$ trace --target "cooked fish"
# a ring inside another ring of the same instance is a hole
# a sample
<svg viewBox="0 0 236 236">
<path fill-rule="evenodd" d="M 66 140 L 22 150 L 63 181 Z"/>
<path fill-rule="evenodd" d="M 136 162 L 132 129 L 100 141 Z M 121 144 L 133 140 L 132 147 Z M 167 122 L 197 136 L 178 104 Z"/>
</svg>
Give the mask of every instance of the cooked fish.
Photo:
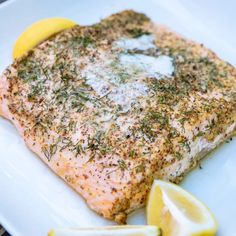
<svg viewBox="0 0 236 236">
<path fill-rule="evenodd" d="M 76 26 L 53 36 L 39 45 L 7 68 L 0 78 L 0 114 L 14 124 L 28 147 L 34 152 L 59 176 L 74 189 L 81 194 L 91 208 L 104 217 L 123 224 L 128 213 L 144 205 L 154 177 L 178 183 L 187 172 L 204 156 L 234 133 L 236 121 L 236 71 L 234 67 L 218 58 L 215 54 L 202 45 L 185 39 L 162 26 L 153 23 L 144 15 L 129 10 L 111 16 L 97 24 L 90 26 Z"/>
</svg>

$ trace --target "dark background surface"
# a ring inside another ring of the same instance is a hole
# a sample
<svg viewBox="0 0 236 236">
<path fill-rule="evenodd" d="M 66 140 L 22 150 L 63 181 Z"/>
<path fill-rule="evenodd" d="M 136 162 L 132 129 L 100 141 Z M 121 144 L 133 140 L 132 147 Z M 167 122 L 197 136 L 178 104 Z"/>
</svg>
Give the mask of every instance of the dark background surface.
<svg viewBox="0 0 236 236">
<path fill-rule="evenodd" d="M 1 225 L 0 226 L 0 236 L 10 236 Z"/>
<path fill-rule="evenodd" d="M 1 225 L 0 226 L 0 236 L 9 236 L 9 234 L 3 229 Z M 0 4 L 1 3 L 5 1 L 7 0 L 0 0 Z"/>
<path fill-rule="evenodd" d="M 1 225 L 0 226 L 0 236 L 9 236 L 9 234 L 3 229 Z M 5 0 L 0 0 L 0 3 L 7 1 Z"/>
</svg>

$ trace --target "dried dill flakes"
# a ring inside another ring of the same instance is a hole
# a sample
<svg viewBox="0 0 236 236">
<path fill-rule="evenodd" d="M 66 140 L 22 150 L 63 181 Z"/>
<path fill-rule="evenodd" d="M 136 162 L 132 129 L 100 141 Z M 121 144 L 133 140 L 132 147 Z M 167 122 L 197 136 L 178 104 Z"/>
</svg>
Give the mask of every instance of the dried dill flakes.
<svg viewBox="0 0 236 236">
<path fill-rule="evenodd" d="M 107 173 L 106 174 L 106 175 L 110 175 L 112 173 L 117 171 L 118 170 L 124 171 L 128 169 L 128 167 L 125 161 L 121 159 L 117 161 L 117 166 L 116 164 L 117 168 L 114 169 Z"/>
<path fill-rule="evenodd" d="M 102 155 L 105 155 L 113 150 L 111 147 L 107 146 L 103 145 L 105 146 L 101 146 L 99 149 Z"/>
<path fill-rule="evenodd" d="M 125 161 L 121 159 L 122 160 L 118 160 L 118 165 L 119 169 L 121 169 L 123 171 L 127 169 L 128 168 L 126 162 Z"/>
<path fill-rule="evenodd" d="M 138 129 L 150 139 L 152 139 L 155 135 L 156 133 L 151 124 L 150 124 L 148 119 L 147 118 L 143 118 L 145 119 L 142 119 L 140 123 L 140 128 Z"/>
<path fill-rule="evenodd" d="M 140 163 L 142 164 L 137 165 L 135 168 L 136 173 L 141 173 L 145 171 L 145 167 L 144 163 Z"/>
<path fill-rule="evenodd" d="M 46 73 L 43 69 L 41 64 L 35 60 L 29 58 L 25 58 L 19 64 L 19 68 L 17 72 L 18 77 L 22 79 L 24 83 L 29 83 L 30 87 L 29 92 L 27 96 L 28 101 L 32 102 L 33 101 L 40 95 L 44 92 L 45 88 L 44 82 L 48 79 Z"/>
<path fill-rule="evenodd" d="M 72 140 L 68 138 L 63 138 L 61 142 L 60 151 L 62 151 L 66 149 L 68 149 L 70 151 L 75 153 L 75 157 L 76 157 L 85 151 L 84 150 L 84 149 L 82 145 L 81 140 L 77 141 L 76 143 L 72 142 Z"/>
<path fill-rule="evenodd" d="M 62 104 L 60 105 L 69 104 L 66 106 L 70 106 L 72 109 L 76 109 L 77 112 L 79 112 L 83 111 L 86 102 L 91 100 L 91 99 L 87 91 L 86 90 L 82 90 L 81 87 L 79 88 L 74 87 L 65 85 L 60 88 L 56 90 L 54 90 L 54 99 L 56 104 L 58 105 Z"/>
<path fill-rule="evenodd" d="M 179 116 L 182 117 L 178 119 L 178 121 L 182 126 L 184 129 L 185 122 L 189 121 L 190 123 L 193 120 L 197 120 L 199 117 L 201 113 L 201 110 L 197 109 L 187 110 L 184 106 L 179 112 Z"/>
<path fill-rule="evenodd" d="M 220 71 L 219 68 L 214 61 L 207 57 L 202 57 L 196 58 L 191 55 L 187 55 L 185 63 L 178 63 L 177 61 L 177 69 L 175 75 L 182 88 L 180 89 L 184 91 L 184 86 L 189 91 L 198 91 L 204 93 L 212 89 L 216 86 L 221 88 L 223 85 L 220 80 L 225 73 L 223 72 L 225 71 Z"/>
<path fill-rule="evenodd" d="M 209 121 L 208 125 L 206 126 L 206 130 L 210 130 L 214 128 L 216 124 L 214 119 L 210 120 L 212 121 Z"/>
<path fill-rule="evenodd" d="M 68 117 L 63 116 L 60 120 L 60 122 L 57 127 L 57 133 L 60 134 L 68 134 L 70 131 L 70 133 L 74 133 L 76 129 L 77 122 L 71 119 L 66 118 Z"/>
<path fill-rule="evenodd" d="M 105 132 L 99 131 L 91 138 L 89 138 L 88 143 L 88 149 L 93 150 L 91 151 L 98 150 L 99 150 L 99 146 L 101 145 L 104 133 Z"/>
<path fill-rule="evenodd" d="M 137 38 L 143 35 L 150 35 L 150 32 L 146 31 L 141 28 L 131 28 L 133 29 L 128 29 L 128 33 L 131 34 L 131 35 L 133 38 Z"/>
<path fill-rule="evenodd" d="M 75 46 L 80 46 L 85 48 L 89 46 L 91 44 L 95 43 L 95 42 L 91 37 L 87 36 L 75 36 L 77 37 L 73 37 L 71 40 L 71 43 Z"/>
<path fill-rule="evenodd" d="M 181 160 L 183 157 L 181 153 L 177 151 L 178 152 L 174 152 L 174 156 L 179 160 Z"/>
<path fill-rule="evenodd" d="M 180 134 L 177 130 L 176 128 L 172 127 L 167 136 L 168 139 L 176 138 L 176 137 L 180 136 Z"/>
<path fill-rule="evenodd" d="M 194 136 L 196 137 L 200 137 L 204 135 L 206 133 L 204 132 L 200 131 Z"/>
<path fill-rule="evenodd" d="M 44 154 L 44 155 L 47 159 L 49 162 L 51 159 L 51 157 L 49 152 L 47 148 L 45 146 L 41 148 L 41 149 Z"/>
<path fill-rule="evenodd" d="M 150 80 L 149 78 L 148 85 L 149 87 L 154 94 L 155 95 L 157 104 L 161 104 L 165 105 L 172 106 L 176 104 L 183 95 L 184 97 L 185 92 L 181 91 L 180 90 L 180 89 L 175 83 L 172 79 L 168 78 L 164 78 L 159 80 L 152 78 Z"/>
<path fill-rule="evenodd" d="M 210 112 L 211 111 L 211 107 L 210 104 L 205 103 L 203 104 L 202 105 L 202 110 L 206 112 Z"/>
<path fill-rule="evenodd" d="M 42 68 L 40 64 L 35 60 L 33 58 L 32 61 L 29 57 L 25 58 L 20 62 L 19 67 L 17 71 L 17 74 L 19 78 L 20 78 L 26 83 L 32 82 L 38 80 L 43 74 Z"/>
<path fill-rule="evenodd" d="M 57 144 L 53 144 L 49 146 L 49 150 L 50 156 L 52 156 L 56 153 L 57 149 Z"/>
<path fill-rule="evenodd" d="M 168 116 L 164 113 L 153 111 L 149 111 L 143 119 L 141 120 L 140 125 L 140 129 L 147 137 L 151 139 L 154 138 L 158 131 L 159 130 L 166 128 L 169 126 L 169 120 Z"/>
<path fill-rule="evenodd" d="M 72 140 L 71 140 L 68 138 L 64 138 L 61 142 L 62 146 L 61 144 L 60 151 L 62 151 L 67 148 L 71 147 L 73 144 Z"/>
<path fill-rule="evenodd" d="M 75 151 L 75 153 L 76 157 L 83 152 L 84 152 L 84 150 L 81 143 L 79 141 L 76 145 L 75 143 L 75 146 L 73 150 Z"/>
<path fill-rule="evenodd" d="M 18 71 L 18 76 L 22 79 L 23 79 L 24 82 L 27 82 L 36 81 L 38 78 L 37 74 L 35 74 L 31 72 L 31 73 L 26 70 L 23 69 Z"/>
<path fill-rule="evenodd" d="M 175 82 L 169 79 L 164 79 L 158 80 L 154 78 L 151 78 L 150 84 L 151 88 L 155 91 L 174 94 L 178 93 L 178 87 L 174 84 L 176 83 L 172 83 Z"/>
<path fill-rule="evenodd" d="M 133 148 L 131 151 L 130 149 L 129 156 L 130 157 L 132 158 L 136 156 L 136 152 Z"/>
<path fill-rule="evenodd" d="M 103 131 L 99 131 L 91 138 L 89 138 L 88 143 L 88 147 L 86 147 L 92 151 L 92 152 L 96 153 L 101 156 L 105 155 L 112 152 L 113 151 L 113 147 L 109 145 L 108 140 L 107 142 L 106 137 Z"/>
<path fill-rule="evenodd" d="M 44 89 L 43 85 L 40 83 L 35 84 L 37 85 L 32 85 L 30 91 L 30 92 L 27 96 L 29 102 L 30 100 L 30 102 L 35 100 L 37 97 L 37 96 L 41 95 Z"/>
<path fill-rule="evenodd" d="M 72 109 L 76 109 L 76 112 L 80 112 L 83 111 L 83 110 L 85 106 L 86 105 L 82 102 L 76 99 L 74 100 L 72 100 L 71 103 L 71 107 Z"/>
<path fill-rule="evenodd" d="M 110 171 L 107 170 L 106 172 L 106 176 L 107 176 L 119 170 L 119 169 L 123 171 L 127 169 L 127 166 L 124 160 L 119 160 L 118 159 L 117 164 L 113 164 L 108 167 L 112 167 L 110 166 L 114 167 L 116 168 L 114 168 Z"/>
<path fill-rule="evenodd" d="M 68 127 L 70 131 L 74 131 L 76 127 L 76 121 L 72 120 L 70 120 L 68 126 Z"/>
<path fill-rule="evenodd" d="M 191 110 L 185 110 L 181 113 L 186 116 L 191 116 L 195 115 L 199 113 L 197 110 L 193 109 Z"/>
<path fill-rule="evenodd" d="M 94 160 L 95 156 L 96 155 L 91 155 L 87 162 L 86 163 L 92 162 Z"/>
<path fill-rule="evenodd" d="M 190 153 L 191 151 L 191 149 L 188 141 L 186 140 L 188 139 L 184 139 L 180 141 L 179 142 L 179 143 L 182 147 L 186 149 L 186 151 Z"/>
<path fill-rule="evenodd" d="M 57 144 L 50 144 L 52 145 L 43 146 L 41 149 L 48 161 L 50 161 L 53 155 L 55 155 L 55 154 L 57 150 Z"/>
<path fill-rule="evenodd" d="M 89 101 L 90 99 L 88 95 L 83 91 L 81 91 L 77 89 L 75 89 L 71 94 L 72 98 L 74 95 L 76 99 L 80 99 L 84 101 Z"/>
<path fill-rule="evenodd" d="M 61 57 L 62 59 L 64 55 L 67 55 L 68 51 L 70 51 L 74 57 L 80 56 L 84 54 L 88 49 L 90 45 L 95 45 L 96 43 L 96 41 L 92 39 L 92 37 L 88 35 L 86 36 L 75 36 L 65 42 L 64 43 L 62 50 L 58 50 L 60 51 L 56 53 L 57 59 L 58 59 L 56 63 L 59 65 Z M 64 65 L 66 63 L 62 63 L 62 68 Z M 57 47 L 58 49 L 58 44 Z"/>
<path fill-rule="evenodd" d="M 178 120 L 183 127 L 184 125 L 184 123 L 189 119 L 185 117 L 184 117 Z"/>
<path fill-rule="evenodd" d="M 165 114 L 159 113 L 161 112 L 150 111 L 148 116 L 149 116 L 150 121 L 156 122 L 160 124 L 162 128 L 166 127 L 169 123 L 169 119 L 166 115 L 165 117 Z"/>
</svg>

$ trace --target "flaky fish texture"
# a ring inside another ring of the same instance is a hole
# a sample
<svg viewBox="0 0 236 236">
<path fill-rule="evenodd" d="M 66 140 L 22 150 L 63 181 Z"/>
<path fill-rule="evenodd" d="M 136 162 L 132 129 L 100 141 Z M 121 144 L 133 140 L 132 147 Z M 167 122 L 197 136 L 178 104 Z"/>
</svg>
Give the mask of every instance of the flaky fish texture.
<svg viewBox="0 0 236 236">
<path fill-rule="evenodd" d="M 215 54 L 202 45 L 185 39 L 162 26 L 153 23 L 144 15 L 129 10 L 111 16 L 92 26 L 77 26 L 59 33 L 45 41 L 8 67 L 0 77 L 0 114 L 14 124 L 28 147 L 42 159 L 51 169 L 76 191 L 81 194 L 91 208 L 104 217 L 121 223 L 125 222 L 128 213 L 144 205 L 154 177 L 178 183 L 187 172 L 194 167 L 199 160 L 234 133 L 236 120 L 236 71 L 234 67 L 218 58 Z"/>
</svg>

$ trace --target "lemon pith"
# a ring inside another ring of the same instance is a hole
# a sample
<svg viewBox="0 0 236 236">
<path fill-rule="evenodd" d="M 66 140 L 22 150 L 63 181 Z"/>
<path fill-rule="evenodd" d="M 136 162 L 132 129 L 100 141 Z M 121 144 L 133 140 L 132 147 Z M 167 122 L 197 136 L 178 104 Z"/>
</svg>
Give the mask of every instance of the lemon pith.
<svg viewBox="0 0 236 236">
<path fill-rule="evenodd" d="M 15 43 L 13 51 L 13 59 L 19 58 L 20 57 L 40 43 L 51 36 L 61 31 L 69 28 L 75 25 L 76 23 L 68 19 L 62 18 L 47 18 L 49 19 L 44 19 L 37 22 L 28 27 L 18 38 Z"/>
<path fill-rule="evenodd" d="M 211 236 L 215 234 L 217 229 L 217 225 L 216 221 L 214 217 L 208 208 L 201 202 L 189 193 L 178 186 L 164 181 L 159 180 L 155 180 L 152 187 L 149 197 L 147 207 L 147 221 L 149 225 L 155 225 L 160 227 L 164 233 L 164 236 L 178 236 L 182 235 L 193 236 Z"/>
</svg>

